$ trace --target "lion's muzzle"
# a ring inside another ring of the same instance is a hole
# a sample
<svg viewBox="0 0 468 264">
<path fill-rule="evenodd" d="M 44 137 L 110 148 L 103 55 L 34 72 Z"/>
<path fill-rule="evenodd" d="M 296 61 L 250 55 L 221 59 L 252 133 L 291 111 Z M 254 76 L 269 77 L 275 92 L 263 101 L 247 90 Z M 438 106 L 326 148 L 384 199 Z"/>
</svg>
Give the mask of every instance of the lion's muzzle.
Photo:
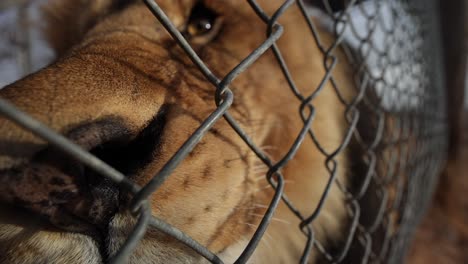
<svg viewBox="0 0 468 264">
<path fill-rule="evenodd" d="M 119 189 L 117 185 L 74 160 L 55 147 L 48 146 L 33 154 L 29 162 L 7 169 L 0 171 L 1 185 L 0 198 L 3 203 L 10 204 L 31 210 L 46 218 L 56 226 L 69 231 L 84 232 L 94 228 L 105 229 L 110 218 L 117 211 L 119 204 Z M 125 126 L 123 121 L 118 118 L 111 117 L 106 119 L 80 124 L 71 129 L 66 133 L 69 138 L 84 149 L 92 152 L 100 158 L 124 170 L 130 169 L 125 166 L 125 154 L 131 154 L 126 151 L 129 144 L 130 132 Z M 9 148 L 14 149 L 14 143 Z"/>
</svg>

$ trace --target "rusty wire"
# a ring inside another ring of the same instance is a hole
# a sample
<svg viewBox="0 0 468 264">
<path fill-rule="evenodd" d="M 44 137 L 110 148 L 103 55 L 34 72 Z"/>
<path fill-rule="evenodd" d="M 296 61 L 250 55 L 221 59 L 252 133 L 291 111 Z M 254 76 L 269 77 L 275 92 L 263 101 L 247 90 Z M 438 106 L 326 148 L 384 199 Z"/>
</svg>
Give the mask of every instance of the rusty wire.
<svg viewBox="0 0 468 264">
<path fill-rule="evenodd" d="M 121 173 L 57 133 L 22 112 L 4 100 L 0 98 L 0 114 L 13 121 L 134 194 L 130 209 L 138 220 L 133 230 L 118 253 L 111 259 L 110 263 L 125 263 L 144 235 L 148 228 L 154 228 L 180 241 L 212 263 L 224 263 L 218 256 L 179 230 L 151 214 L 148 197 L 157 190 L 218 120 L 224 118 L 269 170 L 265 176 L 275 192 L 268 208 L 250 241 L 235 263 L 246 263 L 261 239 L 279 203 L 284 203 L 301 221 L 300 228 L 306 238 L 300 263 L 307 263 L 312 251 L 317 251 L 325 261 L 332 263 L 399 263 L 403 257 L 412 233 L 427 204 L 436 179 L 436 174 L 444 161 L 446 145 L 445 101 L 437 66 L 437 54 L 430 58 L 431 46 L 437 44 L 437 25 L 432 16 L 436 15 L 433 1 L 408 3 L 404 1 L 380 1 L 359 3 L 355 0 L 349 1 L 343 11 L 334 12 L 328 1 L 323 1 L 323 5 L 333 22 L 331 29 L 337 39 L 328 47 L 321 41 L 320 34 L 308 13 L 306 5 L 302 0 L 286 0 L 272 16 L 268 16 L 255 0 L 246 1 L 267 26 L 265 41 L 254 50 L 226 75 L 221 77 L 216 76 L 204 63 L 154 0 L 142 0 L 213 87 L 217 107 L 146 186 L 138 186 Z M 243 72 L 268 50 L 273 52 L 292 92 L 296 97 L 300 116 L 304 124 L 287 154 L 276 162 L 272 161 L 252 140 L 228 112 L 236 95 L 228 88 L 234 79 Z M 320 84 L 312 94 L 301 94 L 289 72 L 288 68 L 276 43 L 285 29 L 277 20 L 294 4 L 299 8 L 323 56 L 323 66 L 326 72 Z M 312 214 L 306 215 L 296 209 L 283 192 L 284 180 L 281 170 L 293 157 L 305 138 L 310 138 L 327 160 L 324 165 L 330 176 L 317 207 Z M 346 108 L 344 115 L 347 121 L 347 128 L 345 136 L 339 147 L 330 153 L 325 150 L 311 128 L 315 112 L 314 99 L 323 89 L 326 82 L 331 83 L 336 94 Z M 349 224 L 346 229 L 346 238 L 336 251 L 330 252 L 315 238 L 312 224 L 319 214 L 332 184 L 337 184 L 346 197 Z M 353 191 L 337 182 L 337 162 L 334 158 L 354 144 L 364 163 L 357 187 Z M 351 101 L 346 101 L 340 93 L 341 89 L 333 78 L 333 70 L 338 62 L 333 52 L 339 47 L 344 48 L 354 68 L 356 95 Z M 365 19 L 366 33 L 361 33 L 354 18 L 357 14 Z M 361 129 L 360 118 L 367 118 L 371 126 Z M 375 34 L 380 34 L 384 37 L 381 46 L 375 40 Z M 351 48 L 345 44 L 353 41 L 358 44 Z M 368 131 L 372 135 L 362 135 L 363 131 Z M 388 12 L 387 19 L 381 13 Z"/>
</svg>

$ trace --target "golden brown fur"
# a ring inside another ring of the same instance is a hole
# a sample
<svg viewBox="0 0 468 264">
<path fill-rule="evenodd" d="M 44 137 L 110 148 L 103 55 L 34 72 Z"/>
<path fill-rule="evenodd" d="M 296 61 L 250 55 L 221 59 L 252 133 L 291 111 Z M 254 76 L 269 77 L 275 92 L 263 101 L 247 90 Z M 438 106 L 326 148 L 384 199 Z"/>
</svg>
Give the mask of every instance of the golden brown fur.
<svg viewBox="0 0 468 264">
<path fill-rule="evenodd" d="M 134 139 L 163 107 L 166 120 L 156 152 L 149 163 L 127 176 L 142 186 L 150 180 L 208 115 L 215 109 L 213 97 L 214 87 L 204 78 L 143 4 L 133 3 L 120 10 L 114 10 L 110 0 L 78 1 L 59 1 L 48 9 L 52 16 L 48 31 L 51 42 L 61 56 L 57 62 L 1 90 L 0 95 L 55 130 L 67 134 L 81 124 L 92 124 L 101 120 L 116 119 L 126 127 L 128 136 Z M 224 120 L 220 120 L 186 159 L 151 197 L 153 214 L 182 230 L 230 263 L 236 258 L 254 232 L 273 193 L 262 176 L 264 172 L 258 160 Z M 230 112 L 255 141 L 277 162 L 286 152 L 303 126 L 298 112 L 299 103 L 290 90 L 270 50 L 231 85 L 235 98 Z M 118 213 L 109 220 L 105 243 L 98 246 L 94 240 L 83 234 L 66 232 L 34 219 L 24 219 L 8 207 L 0 210 L 0 263 L 100 263 L 100 251 L 112 256 L 124 240 L 134 222 L 122 205 Z M 217 37 L 207 43 L 195 45 L 196 51 L 217 76 L 223 76 L 264 40 L 265 26 L 245 1 L 226 1 L 208 0 L 203 3 L 223 17 L 223 27 Z M 293 7 L 279 20 L 286 28 L 279 45 L 298 87 L 306 95 L 312 92 L 324 76 L 323 55 L 316 46 L 297 7 Z M 315 208 L 329 176 L 324 164 L 325 158 L 307 138 L 295 157 L 283 170 L 286 182 L 286 194 L 305 215 L 310 215 Z M 298 221 L 282 203 L 252 260 L 253 263 L 291 263 L 299 259 L 306 239 L 298 228 Z M 330 153 L 343 139 L 345 130 L 344 109 L 331 85 L 327 83 L 324 89 L 313 102 L 317 112 L 312 127 L 318 139 Z M 131 263 L 183 263 L 199 261 L 201 257 L 170 239 L 151 229 L 132 257 Z M 5 119 L 0 119 L 0 141 L 35 147 L 23 149 L 20 159 L 7 151 L 0 154 L 0 170 L 32 163 L 46 166 L 37 153 L 48 145 Z M 314 224 L 318 240 L 337 239 L 344 222 L 345 209 L 342 194 L 334 183 L 323 210 Z M 191 0 L 174 1 L 160 0 L 159 4 L 180 30 L 184 27 L 195 1 Z M 89 194 L 73 181 L 67 186 L 77 196 L 61 205 L 75 215 L 87 210 L 78 201 L 89 199 Z M 346 62 L 342 59 L 332 74 L 341 86 L 349 89 L 341 91 L 348 98 L 351 83 Z M 346 157 L 342 154 L 336 158 L 338 165 L 338 179 L 345 185 Z M 271 14 L 283 1 L 257 1 Z M 77 141 L 101 136 L 99 131 L 94 134 L 79 134 Z M 333 39 L 322 30 L 323 41 L 330 43 Z M 40 191 L 43 185 L 37 185 L 33 191 Z"/>
</svg>

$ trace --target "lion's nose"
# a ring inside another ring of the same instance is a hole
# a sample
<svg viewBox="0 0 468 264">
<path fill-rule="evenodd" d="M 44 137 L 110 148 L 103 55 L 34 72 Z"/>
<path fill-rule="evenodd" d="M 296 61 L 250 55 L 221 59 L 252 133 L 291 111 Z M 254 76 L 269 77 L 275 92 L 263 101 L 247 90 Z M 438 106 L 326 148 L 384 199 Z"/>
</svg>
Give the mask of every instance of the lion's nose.
<svg viewBox="0 0 468 264">
<path fill-rule="evenodd" d="M 1 183 L 0 192 L 0 202 L 31 210 L 46 218 L 54 225 L 70 231 L 81 231 L 89 229 L 89 225 L 97 227 L 105 227 L 110 217 L 117 211 L 119 204 L 119 187 L 110 180 L 87 168 L 81 163 L 66 155 L 63 150 L 48 146 L 36 152 L 28 162 L 5 170 L 0 170 Z M 70 140 L 114 166 L 125 162 L 116 156 L 117 148 L 129 141 L 130 133 L 123 121 L 117 118 L 107 118 L 101 120 L 74 125 L 70 125 L 71 129 L 63 132 Z"/>
</svg>

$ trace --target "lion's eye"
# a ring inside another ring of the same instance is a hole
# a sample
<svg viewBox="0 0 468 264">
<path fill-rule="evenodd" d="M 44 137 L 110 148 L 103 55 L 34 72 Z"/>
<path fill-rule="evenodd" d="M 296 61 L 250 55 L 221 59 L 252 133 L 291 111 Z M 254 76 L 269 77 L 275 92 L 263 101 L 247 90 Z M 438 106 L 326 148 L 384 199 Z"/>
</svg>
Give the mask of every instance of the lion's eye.
<svg viewBox="0 0 468 264">
<path fill-rule="evenodd" d="M 213 25 L 213 21 L 210 20 L 205 18 L 201 18 L 203 19 L 193 21 L 193 23 L 189 24 L 187 31 L 191 36 L 194 36 L 207 33 L 212 29 Z"/>
<path fill-rule="evenodd" d="M 194 7 L 188 21 L 184 34 L 190 41 L 195 44 L 202 44 L 208 42 L 214 38 L 219 32 L 221 28 L 222 19 L 217 13 L 205 6 L 202 2 L 198 2 Z"/>
</svg>

